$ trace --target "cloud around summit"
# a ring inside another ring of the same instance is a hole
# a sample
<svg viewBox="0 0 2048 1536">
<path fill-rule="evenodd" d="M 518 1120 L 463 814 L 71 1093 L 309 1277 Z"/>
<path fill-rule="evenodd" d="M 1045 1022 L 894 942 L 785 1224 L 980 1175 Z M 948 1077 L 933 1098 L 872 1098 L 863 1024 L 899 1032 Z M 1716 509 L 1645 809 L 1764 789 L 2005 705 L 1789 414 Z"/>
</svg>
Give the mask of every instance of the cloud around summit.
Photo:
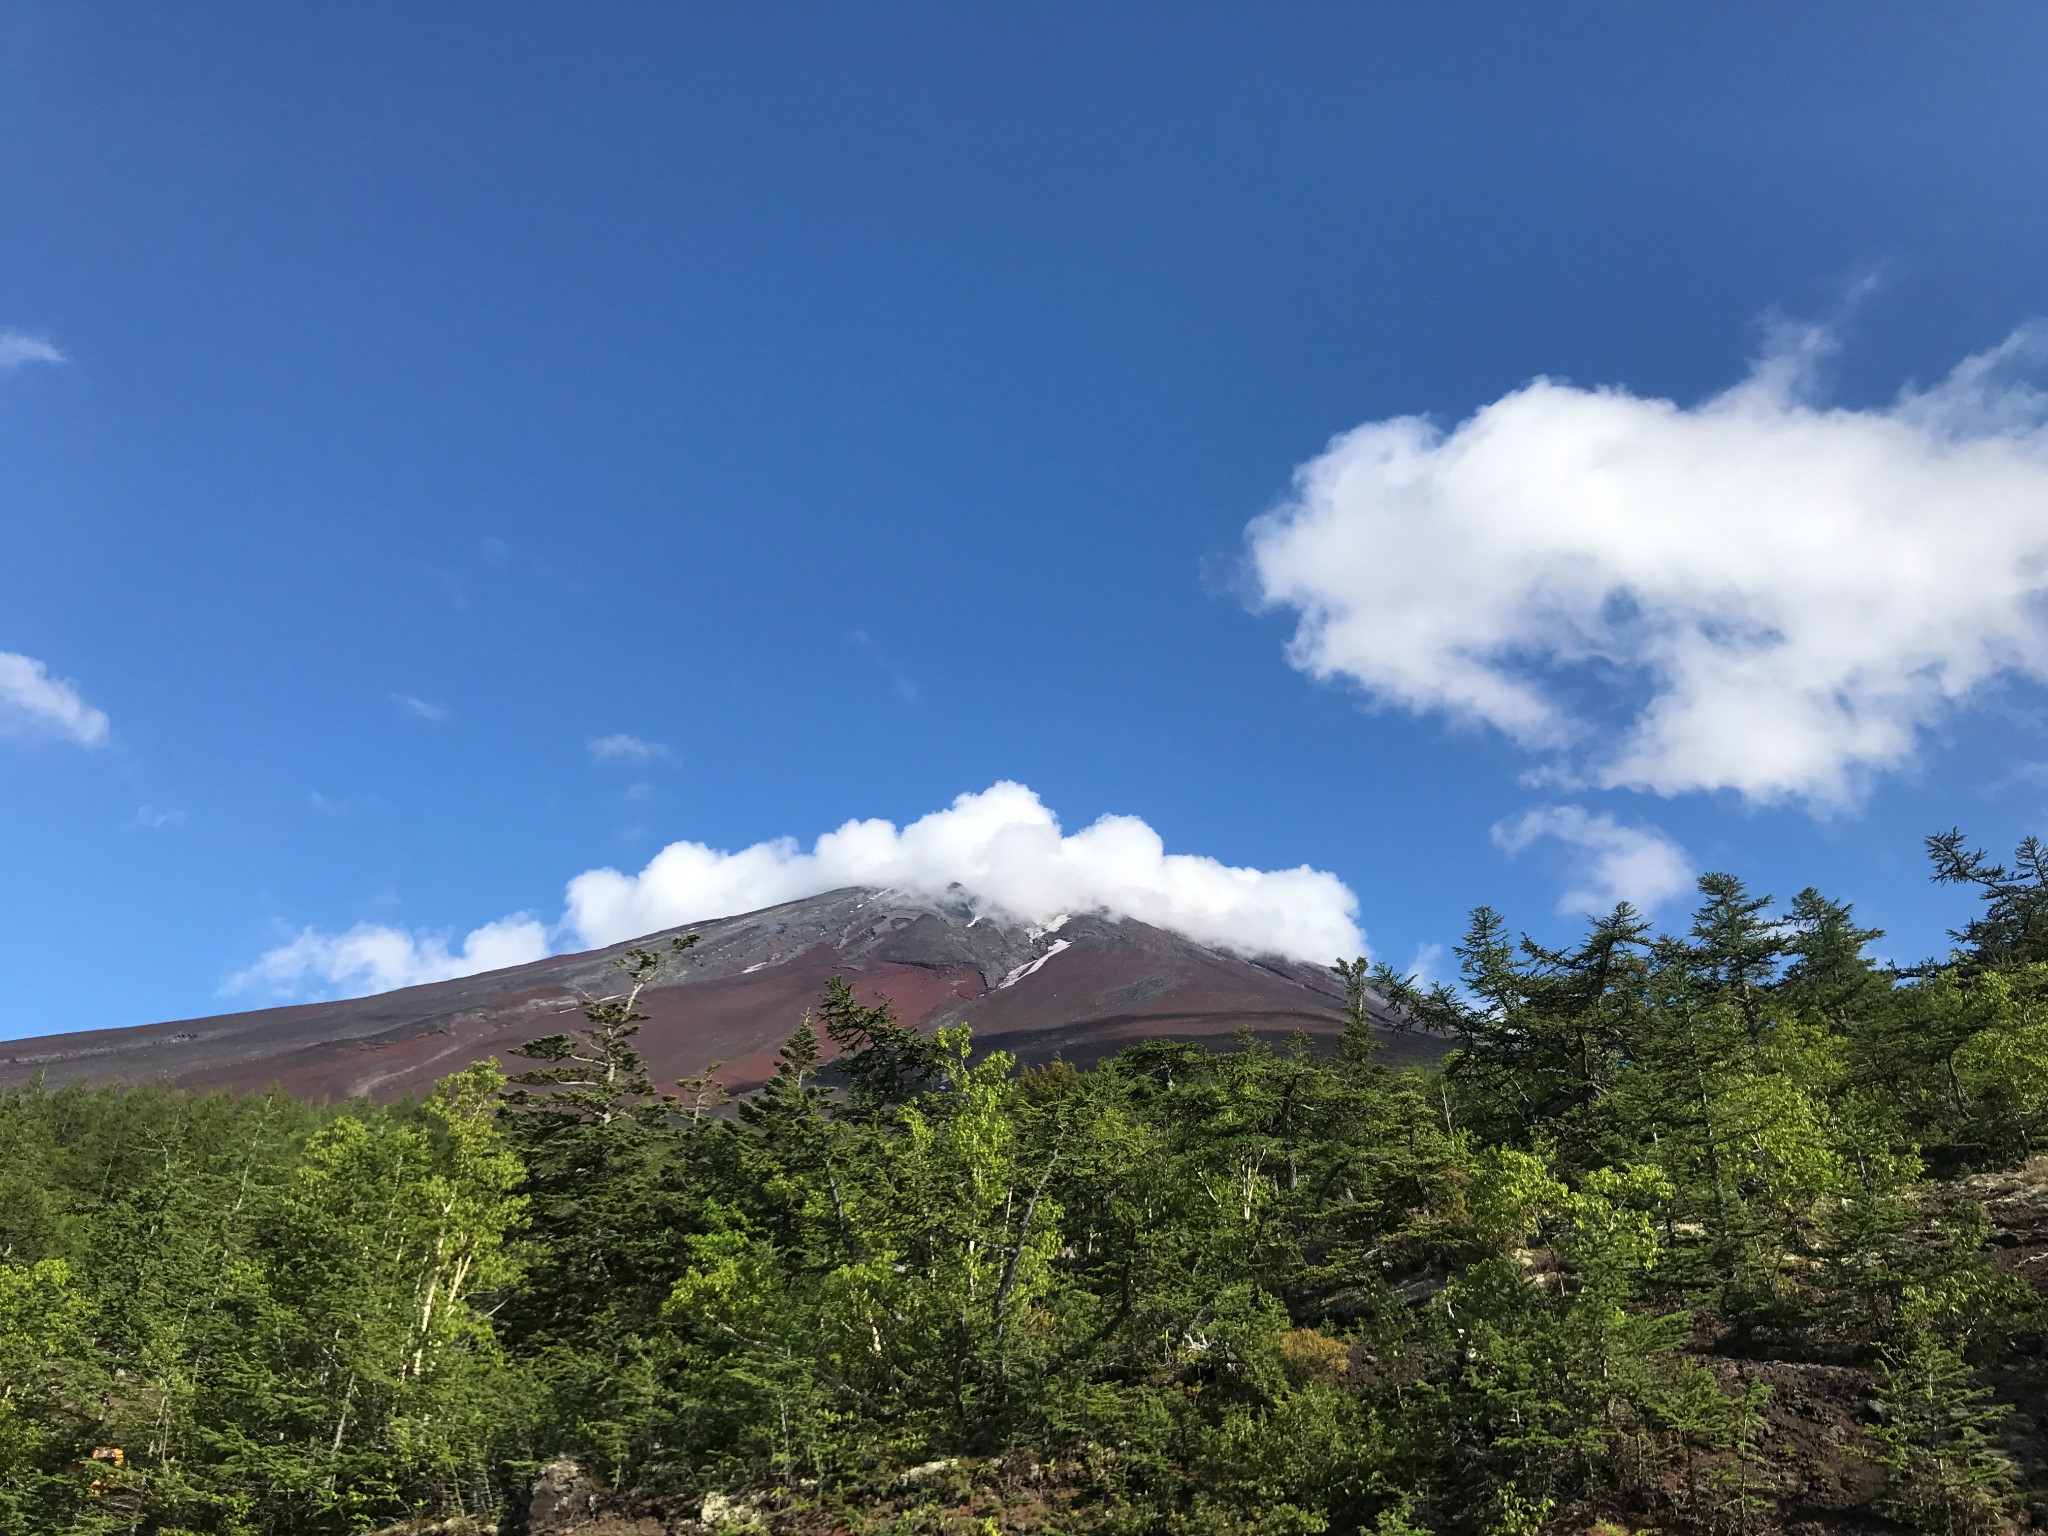
<svg viewBox="0 0 2048 1536">
<path fill-rule="evenodd" d="M 1798 802 L 1822 812 L 1854 804 L 1872 775 L 1903 766 L 1943 714 L 2005 680 L 2048 677 L 2048 396 L 2028 380 L 2048 357 L 2048 329 L 2035 326 L 1960 364 L 1941 382 L 1868 410 L 1829 406 L 1817 399 L 1816 370 L 1835 343 L 1821 328 L 1781 328 L 1742 382 L 1696 405 L 1541 378 L 1486 405 L 1448 431 L 1415 415 L 1370 422 L 1342 435 L 1297 471 L 1292 498 L 1247 529 L 1251 571 L 1263 603 L 1299 614 L 1288 658 L 1312 677 L 1350 680 L 1381 702 L 1485 724 L 1539 757 L 1552 781 L 1659 793 L 1728 790 L 1753 803 Z"/>
<path fill-rule="evenodd" d="M 267 991 L 281 996 L 358 995 L 521 963 L 558 949 L 599 947 L 668 927 L 740 913 L 857 884 L 936 896 L 958 888 L 985 909 L 1033 922 L 1080 910 L 1134 918 L 1227 950 L 1321 963 L 1365 952 L 1356 896 L 1336 875 L 1304 866 L 1279 871 L 1229 866 L 1207 856 L 1167 852 L 1160 834 L 1138 817 L 1106 816 L 1070 834 L 1032 789 L 1001 781 L 901 827 L 882 819 L 851 820 L 805 847 L 793 838 L 774 839 L 727 852 L 693 840 L 670 843 L 636 873 L 594 868 L 568 881 L 563 919 L 551 930 L 523 912 L 473 930 L 458 947 L 445 935 L 366 923 L 339 934 L 306 928 L 229 980 L 229 992 Z"/>
<path fill-rule="evenodd" d="M 1073 911 L 1100 911 L 1138 919 L 1217 947 L 1323 962 L 1363 951 L 1355 895 L 1334 875 L 1307 867 L 1274 871 L 1229 866 L 1205 856 L 1167 852 L 1159 834 L 1139 817 L 1110 815 L 1071 835 L 1031 789 L 1003 781 L 899 828 L 885 819 L 855 820 L 819 837 L 808 850 L 787 837 L 728 852 L 687 840 L 671 843 L 634 876 L 612 869 L 591 870 L 569 882 L 565 927 L 587 945 L 605 944 L 676 924 L 760 908 L 845 886 L 872 885 L 937 895 L 956 885 L 985 906 L 1033 921 Z"/>
</svg>

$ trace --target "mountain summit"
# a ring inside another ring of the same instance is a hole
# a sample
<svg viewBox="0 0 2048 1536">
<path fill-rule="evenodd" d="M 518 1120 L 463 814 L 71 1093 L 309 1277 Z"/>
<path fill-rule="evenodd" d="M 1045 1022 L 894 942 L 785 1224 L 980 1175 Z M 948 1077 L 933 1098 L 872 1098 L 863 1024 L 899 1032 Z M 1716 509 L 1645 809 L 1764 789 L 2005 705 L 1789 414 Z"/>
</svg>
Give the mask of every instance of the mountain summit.
<svg viewBox="0 0 2048 1536">
<path fill-rule="evenodd" d="M 0 1043 L 0 1081 L 154 1081 L 249 1090 L 275 1083 L 312 1098 L 398 1097 L 488 1056 L 517 1069 L 511 1051 L 527 1040 L 575 1026 L 583 1000 L 620 989 L 614 958 L 637 946 L 658 947 L 674 934 L 697 932 L 701 941 L 642 995 L 641 1049 L 659 1082 L 722 1065 L 718 1076 L 735 1092 L 760 1084 L 772 1070 L 776 1051 L 830 976 L 843 973 L 863 1003 L 886 1000 L 909 1025 L 971 1024 L 978 1046 L 1010 1050 L 1026 1061 L 1093 1060 L 1149 1035 L 1221 1044 L 1246 1027 L 1271 1040 L 1300 1029 L 1327 1043 L 1342 1027 L 1343 990 L 1327 970 L 1297 962 L 1237 956 L 1134 920 L 1081 912 L 1034 926 L 977 911 L 964 895 L 940 899 L 850 887 L 747 914 L 695 923 L 606 948 L 357 999 L 291 1006 L 155 1025 L 48 1036 Z M 1423 1038 L 1395 1036 L 1395 1059 L 1434 1057 L 1441 1047 Z"/>
</svg>

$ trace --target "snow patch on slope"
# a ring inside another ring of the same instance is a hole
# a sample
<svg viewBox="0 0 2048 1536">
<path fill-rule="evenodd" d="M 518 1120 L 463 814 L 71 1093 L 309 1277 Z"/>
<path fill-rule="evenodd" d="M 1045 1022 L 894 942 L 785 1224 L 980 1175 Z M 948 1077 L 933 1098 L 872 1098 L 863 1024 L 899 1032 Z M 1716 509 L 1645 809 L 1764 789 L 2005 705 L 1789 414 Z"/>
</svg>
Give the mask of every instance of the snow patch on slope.
<svg viewBox="0 0 2048 1536">
<path fill-rule="evenodd" d="M 1057 954 L 1071 947 L 1071 941 L 1057 938 L 1044 954 L 1012 969 L 993 990 L 1000 991 L 1008 988 L 1036 972 Z"/>
</svg>

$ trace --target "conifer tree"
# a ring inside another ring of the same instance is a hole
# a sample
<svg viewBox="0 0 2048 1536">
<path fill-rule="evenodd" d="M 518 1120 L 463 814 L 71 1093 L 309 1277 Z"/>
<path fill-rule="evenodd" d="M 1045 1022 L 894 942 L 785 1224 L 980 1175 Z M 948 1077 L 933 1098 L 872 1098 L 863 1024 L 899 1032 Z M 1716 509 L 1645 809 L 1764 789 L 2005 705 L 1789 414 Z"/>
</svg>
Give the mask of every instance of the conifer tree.
<svg viewBox="0 0 2048 1536">
<path fill-rule="evenodd" d="M 1960 828 L 1928 836 L 1925 843 L 1936 883 L 1974 887 L 1982 903 L 1981 913 L 1950 933 L 1968 966 L 1977 967 L 2048 961 L 2048 845 L 2030 835 L 2016 847 L 2013 866 L 1991 862 L 1982 850 L 1967 848 Z"/>
<path fill-rule="evenodd" d="M 614 961 L 628 983 L 623 993 L 584 1002 L 585 1028 L 531 1041 L 516 1053 L 540 1064 L 511 1077 L 500 1118 L 526 1173 L 520 1192 L 529 1204 L 529 1229 L 519 1249 L 526 1280 L 503 1300 L 499 1326 L 521 1351 L 536 1359 L 558 1414 L 584 1424 L 573 1444 L 616 1473 L 647 1441 L 645 1402 L 632 1399 L 649 1372 L 649 1336 L 683 1260 L 673 1233 L 687 1223 L 697 1200 L 674 1153 L 680 1135 L 673 1096 L 657 1090 L 633 1042 L 643 1021 L 639 998 L 666 965 L 695 946 L 696 935 L 675 937 L 665 950 L 634 948 Z"/>
<path fill-rule="evenodd" d="M 1354 1068 L 1362 1068 L 1372 1063 L 1378 1048 L 1369 1009 L 1373 986 L 1377 972 L 1373 964 L 1362 956 L 1348 960 L 1340 959 L 1331 968 L 1344 988 L 1345 1000 L 1342 1030 L 1339 1041 L 1339 1058 Z M 1400 990 L 1406 996 L 1418 991 L 1414 978 L 1399 979 Z"/>
<path fill-rule="evenodd" d="M 1867 1454 L 1892 1473 L 1891 1511 L 1919 1529 L 1951 1536 L 1976 1536 L 1997 1528 L 2016 1503 L 2013 1465 L 1996 1441 L 1996 1429 L 2011 1410 L 1991 1402 L 1989 1390 L 1977 1385 L 1962 1355 L 1930 1329 L 1922 1329 L 1880 1363 L 1882 1385 L 1877 1399 L 1884 1417 L 1870 1432 L 1874 1444 Z"/>
<path fill-rule="evenodd" d="M 843 976 L 834 975 L 827 982 L 816 1012 L 828 1037 L 840 1050 L 836 1065 L 847 1081 L 851 1107 L 858 1113 L 873 1115 L 889 1105 L 901 1104 L 935 1083 L 947 1066 L 945 1054 L 931 1037 L 901 1025 L 889 1004 L 861 1005 Z"/>
<path fill-rule="evenodd" d="M 814 1262 L 852 1257 L 858 1242 L 838 1157 L 839 1146 L 849 1133 L 832 1119 L 830 1094 L 818 1083 L 823 1061 L 818 1035 L 809 1012 L 779 1052 L 776 1071 L 757 1093 L 740 1104 L 739 1119 L 752 1132 L 738 1161 L 755 1197 L 752 1201 L 776 1242 Z"/>
<path fill-rule="evenodd" d="M 1766 917 L 1772 898 L 1751 896 L 1739 878 L 1722 872 L 1702 875 L 1696 885 L 1705 899 L 1696 912 L 1691 927 L 1690 963 L 1707 984 L 1735 1002 L 1753 1038 L 1762 1025 L 1763 994 L 1794 942 L 1782 922 Z"/>
<path fill-rule="evenodd" d="M 1866 1014 L 1881 1007 L 1890 982 L 1867 954 L 1868 946 L 1884 936 L 1882 930 L 1858 927 L 1850 904 L 1833 902 L 1809 886 L 1793 898 L 1786 920 L 1790 960 L 1779 989 L 1791 1004 L 1825 1019 L 1838 1033 L 1849 1034 Z"/>
</svg>

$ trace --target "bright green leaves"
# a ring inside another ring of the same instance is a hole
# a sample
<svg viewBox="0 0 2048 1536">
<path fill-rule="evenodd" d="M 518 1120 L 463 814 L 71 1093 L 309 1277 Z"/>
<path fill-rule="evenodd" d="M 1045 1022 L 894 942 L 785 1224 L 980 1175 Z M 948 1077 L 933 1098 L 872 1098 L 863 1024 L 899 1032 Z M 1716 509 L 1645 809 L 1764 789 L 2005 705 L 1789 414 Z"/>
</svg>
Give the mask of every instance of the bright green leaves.
<svg viewBox="0 0 2048 1536">
<path fill-rule="evenodd" d="M 523 1202 L 512 1192 L 522 1173 L 495 1121 L 495 1100 L 503 1079 L 486 1064 L 443 1082 L 416 1119 L 339 1117 L 309 1140 L 281 1212 L 286 1263 L 271 1282 L 272 1373 L 283 1388 L 272 1423 L 250 1426 L 259 1442 L 265 1429 L 311 1448 L 299 1493 L 316 1510 L 347 1514 L 340 1488 L 380 1490 L 394 1500 L 406 1485 L 455 1487 L 486 1474 L 494 1427 L 517 1396 L 495 1337 L 472 1305 L 475 1295 L 513 1279 L 504 1245 L 523 1217 Z"/>
<path fill-rule="evenodd" d="M 1996 1164 L 2029 1156 L 2048 1134 L 2048 964 L 2029 964 L 2002 971 L 1945 971 L 1910 992 L 1900 1030 L 1912 1038 L 1907 1046 L 1916 1067 L 1912 1105 L 1918 1119 L 1942 1131 L 1943 1152 L 1976 1163 Z"/>
<path fill-rule="evenodd" d="M 877 1101 L 856 1122 L 834 1119 L 809 1084 L 816 1053 L 803 1032 L 785 1053 L 784 1071 L 749 1111 L 752 1188 L 706 1210 L 709 1230 L 685 1239 L 690 1265 L 672 1289 L 663 1315 L 686 1334 L 692 1359 L 739 1394 L 760 1395 L 789 1426 L 786 1445 L 757 1436 L 779 1475 L 840 1465 L 848 1458 L 836 1428 L 888 1402 L 905 1453 L 966 1445 L 1007 1412 L 1016 1391 L 1035 1389 L 1063 1332 L 1054 1263 L 1063 1211 L 1048 1191 L 1062 1157 L 1060 1132 L 1035 1139 L 1016 1110 L 1011 1060 L 1000 1053 L 975 1062 L 967 1030 L 942 1031 L 929 1058 L 945 1086 L 916 1097 L 881 1124 Z"/>
<path fill-rule="evenodd" d="M 0 1529 L 56 1528 L 59 1512 L 76 1503 L 77 1479 L 64 1474 L 66 1463 L 89 1455 L 105 1378 L 93 1366 L 88 1301 L 72 1283 L 70 1268 L 63 1260 L 47 1259 L 28 1266 L 0 1263 Z"/>
<path fill-rule="evenodd" d="M 1469 1197 L 1475 1233 L 1498 1252 L 1469 1267 L 1440 1298 L 1438 1328 L 1460 1374 L 1454 1409 L 1492 1446 L 1492 1472 L 1511 1487 L 1546 1492 L 1575 1487 L 1590 1477 L 1641 1472 L 1660 1394 L 1673 1372 L 1689 1321 L 1684 1313 L 1664 1314 L 1644 1306 L 1646 1286 L 1663 1250 L 1656 1227 L 1674 1191 L 1662 1171 L 1645 1166 L 1596 1169 L 1570 1187 L 1554 1176 L 1546 1159 L 1511 1149 L 1488 1149 L 1479 1158 Z"/>
<path fill-rule="evenodd" d="M 500 1500 L 496 1469 L 522 1422 L 526 1398 L 476 1300 L 515 1282 L 506 1244 L 519 1223 L 518 1168 L 496 1127 L 497 1074 L 485 1066 L 449 1079 L 423 1108 L 319 1115 L 276 1094 L 238 1100 L 167 1093 L 22 1095 L 0 1103 L 0 1125 L 43 1177 L 43 1241 L 67 1253 L 0 1266 L 0 1504 L 21 1529 L 333 1533 L 384 1521 L 409 1506 L 486 1512 Z"/>
<path fill-rule="evenodd" d="M 1481 1243 L 1500 1250 L 1518 1248 L 1569 1201 L 1569 1190 L 1553 1176 L 1548 1159 L 1510 1147 L 1486 1148 L 1479 1152 L 1467 1202 L 1475 1233 Z"/>
</svg>

